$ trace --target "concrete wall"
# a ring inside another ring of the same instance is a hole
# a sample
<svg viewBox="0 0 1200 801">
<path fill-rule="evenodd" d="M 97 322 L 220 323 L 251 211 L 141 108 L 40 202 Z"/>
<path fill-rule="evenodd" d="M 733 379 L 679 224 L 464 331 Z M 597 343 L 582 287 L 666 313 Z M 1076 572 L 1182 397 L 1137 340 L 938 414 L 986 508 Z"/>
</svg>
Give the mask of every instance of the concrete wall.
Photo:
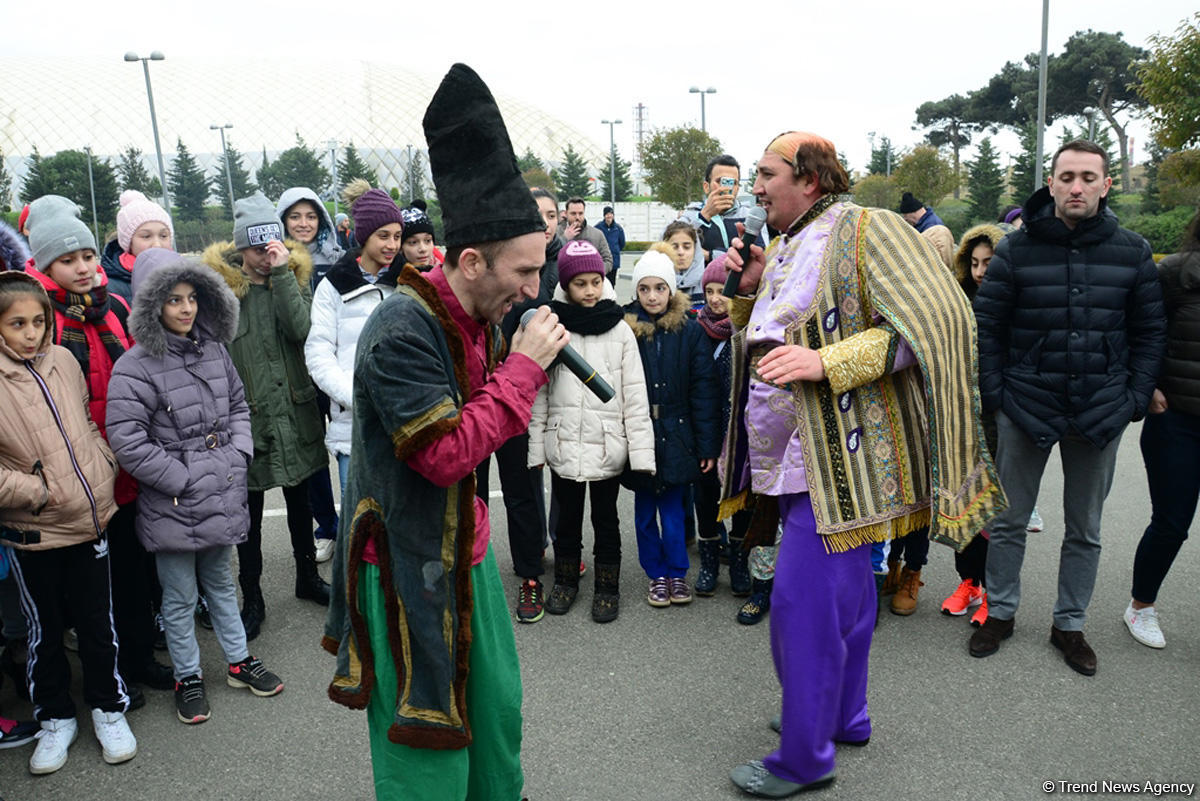
<svg viewBox="0 0 1200 801">
<path fill-rule="evenodd" d="M 678 217 L 679 210 L 658 202 L 619 202 L 614 205 L 614 214 L 616 222 L 624 227 L 627 241 L 655 241 L 661 238 L 661 234 L 667 225 Z M 603 220 L 602 210 L 609 203 L 589 201 L 586 205 L 585 212 L 588 223 L 593 225 Z"/>
</svg>

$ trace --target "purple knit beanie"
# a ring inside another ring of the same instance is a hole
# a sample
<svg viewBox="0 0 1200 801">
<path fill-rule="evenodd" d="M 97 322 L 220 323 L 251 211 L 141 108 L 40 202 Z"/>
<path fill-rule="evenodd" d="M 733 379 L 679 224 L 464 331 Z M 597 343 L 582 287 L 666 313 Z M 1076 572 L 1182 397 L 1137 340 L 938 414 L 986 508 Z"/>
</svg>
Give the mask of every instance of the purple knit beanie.
<svg viewBox="0 0 1200 801">
<path fill-rule="evenodd" d="M 1023 209 L 1019 207 L 1018 208 L 1012 209 L 1005 217 L 1003 221 L 1009 224 L 1013 224 L 1016 219 L 1021 216 Z"/>
<path fill-rule="evenodd" d="M 563 247 L 558 256 L 559 285 L 565 290 L 572 279 L 578 275 L 591 272 L 605 276 L 605 269 L 603 260 L 597 249 L 591 243 L 584 240 L 572 240 Z"/>
<path fill-rule="evenodd" d="M 710 263 L 703 272 L 700 288 L 702 289 L 711 283 L 719 283 L 723 286 L 728 276 L 728 271 L 725 266 L 727 255 L 726 251 L 720 251 L 715 255 Z"/>
<path fill-rule="evenodd" d="M 372 188 L 363 193 L 353 204 L 351 211 L 355 225 L 355 236 L 360 243 L 364 243 L 376 230 L 391 223 L 398 223 L 404 226 L 401 211 L 386 191 L 376 188 Z"/>
</svg>

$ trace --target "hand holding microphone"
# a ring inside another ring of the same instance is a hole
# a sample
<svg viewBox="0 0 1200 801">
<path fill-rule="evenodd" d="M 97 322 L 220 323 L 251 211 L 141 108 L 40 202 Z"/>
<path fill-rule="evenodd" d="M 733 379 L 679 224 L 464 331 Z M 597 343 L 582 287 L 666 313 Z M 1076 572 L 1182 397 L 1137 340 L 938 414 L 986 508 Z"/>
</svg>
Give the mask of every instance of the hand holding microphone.
<svg viewBox="0 0 1200 801">
<path fill-rule="evenodd" d="M 729 274 L 722 292 L 724 296 L 731 299 L 737 295 L 743 274 L 747 267 L 753 265 L 758 267 L 758 274 L 749 273 L 754 279 L 755 286 L 766 263 L 758 264 L 762 260 L 762 250 L 753 244 L 758 237 L 766 221 L 767 213 L 762 207 L 756 206 L 750 210 L 744 222 L 743 231 L 740 235 L 741 247 L 737 249 L 730 248 L 726 263 Z M 751 252 L 752 245 L 758 253 Z M 735 253 L 738 260 L 732 259 Z"/>
<path fill-rule="evenodd" d="M 539 360 L 534 358 L 547 372 L 557 364 L 563 364 L 590 389 L 602 403 L 606 403 L 615 396 L 615 391 L 567 342 L 569 335 L 560 323 L 556 323 L 556 329 L 562 329 L 563 338 L 553 340 L 555 344 L 561 343 L 557 356 L 544 364 Z M 524 335 L 536 335 L 535 326 L 548 323 L 548 319 L 551 315 L 547 306 L 536 309 L 529 309 L 522 316 L 520 322 L 521 326 L 520 341 L 514 336 L 514 352 L 524 339 Z M 548 354 L 553 355 L 554 350 L 548 350 Z"/>
</svg>

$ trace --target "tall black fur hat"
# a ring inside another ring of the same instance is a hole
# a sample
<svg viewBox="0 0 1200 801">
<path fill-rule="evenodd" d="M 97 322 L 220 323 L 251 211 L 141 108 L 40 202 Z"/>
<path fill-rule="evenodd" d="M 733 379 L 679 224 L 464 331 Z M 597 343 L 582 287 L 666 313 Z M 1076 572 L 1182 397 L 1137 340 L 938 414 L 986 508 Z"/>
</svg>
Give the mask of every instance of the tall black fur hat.
<svg viewBox="0 0 1200 801">
<path fill-rule="evenodd" d="M 509 136 L 495 100 L 484 82 L 470 67 L 456 62 L 443 79 L 424 115 L 423 126 L 427 141 L 430 167 L 442 211 L 445 246 L 452 247 L 504 240 L 546 229 L 538 207 L 521 175 Z"/>
</svg>

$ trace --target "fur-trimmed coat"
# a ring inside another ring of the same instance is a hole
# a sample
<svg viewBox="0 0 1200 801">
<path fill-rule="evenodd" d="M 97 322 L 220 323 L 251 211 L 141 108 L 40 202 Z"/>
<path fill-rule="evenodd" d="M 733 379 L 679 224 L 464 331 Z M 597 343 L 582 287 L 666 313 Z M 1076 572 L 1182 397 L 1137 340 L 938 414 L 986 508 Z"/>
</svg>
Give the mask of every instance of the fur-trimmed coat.
<svg viewBox="0 0 1200 801">
<path fill-rule="evenodd" d="M 289 242 L 289 263 L 272 269 L 266 284 L 252 284 L 242 269 L 242 256 L 231 241 L 211 245 L 203 252 L 203 260 L 224 280 L 240 303 L 237 332 L 228 349 L 243 384 L 250 411 L 254 444 L 254 459 L 247 478 L 250 491 L 295 486 L 329 463 L 323 440 L 323 423 L 316 399 L 316 391 L 306 367 L 303 348 L 310 326 L 312 260 L 304 246 Z"/>
<path fill-rule="evenodd" d="M 27 262 L 32 258 L 28 246 L 23 237 L 12 227 L 0 220 L 0 271 L 7 270 L 23 270 Z"/>
<path fill-rule="evenodd" d="M 656 491 L 693 482 L 701 477 L 699 460 L 719 456 L 721 444 L 721 383 L 716 373 L 707 336 L 698 322 L 687 317 L 691 306 L 688 294 L 680 289 L 672 294 L 668 308 L 656 318 L 650 317 L 636 300 L 626 306 L 626 321 L 636 336 L 644 373 L 655 439 L 655 475 L 627 472 L 623 480 L 626 485 L 637 491 Z"/>
<path fill-rule="evenodd" d="M 254 454 L 249 411 L 241 381 L 226 348 L 238 330 L 238 304 L 229 288 L 210 270 L 196 260 L 183 260 L 155 268 L 153 273 L 141 279 L 130 319 L 130 330 L 138 343 L 116 362 L 108 394 L 108 436 L 120 464 L 141 483 L 135 530 L 147 551 L 188 552 L 245 541 L 250 522 L 247 501 L 247 467 Z M 197 294 L 197 312 L 192 332 L 186 337 L 166 330 L 159 319 L 172 287 L 181 282 L 191 283 Z"/>
<path fill-rule="evenodd" d="M 965 232 L 955 253 L 952 266 L 955 276 L 969 299 L 973 299 L 977 291 L 978 286 L 971 274 L 971 258 L 974 247 L 972 243 L 984 236 L 990 244 L 994 252 L 1000 242 L 1008 233 L 994 223 L 983 223 L 969 229 Z"/>
</svg>

